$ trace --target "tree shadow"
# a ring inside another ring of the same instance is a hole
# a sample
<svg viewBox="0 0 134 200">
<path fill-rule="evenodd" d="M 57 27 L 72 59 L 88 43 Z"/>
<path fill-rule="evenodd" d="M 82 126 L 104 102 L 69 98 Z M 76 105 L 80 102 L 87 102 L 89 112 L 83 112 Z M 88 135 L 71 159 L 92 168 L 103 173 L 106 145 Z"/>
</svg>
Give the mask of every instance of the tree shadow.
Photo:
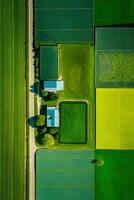
<svg viewBox="0 0 134 200">
<path fill-rule="evenodd" d="M 42 105 L 40 109 L 40 113 L 41 115 L 45 115 L 46 117 L 47 113 L 47 105 Z"/>
<path fill-rule="evenodd" d="M 31 128 L 36 128 L 35 123 L 35 117 L 37 116 L 33 116 L 29 118 L 28 121 L 29 126 L 33 127 Z"/>
<path fill-rule="evenodd" d="M 42 95 L 41 96 L 40 86 L 40 82 L 35 82 L 32 86 L 31 84 L 30 91 L 30 92 L 35 93 L 41 97 Z"/>
</svg>

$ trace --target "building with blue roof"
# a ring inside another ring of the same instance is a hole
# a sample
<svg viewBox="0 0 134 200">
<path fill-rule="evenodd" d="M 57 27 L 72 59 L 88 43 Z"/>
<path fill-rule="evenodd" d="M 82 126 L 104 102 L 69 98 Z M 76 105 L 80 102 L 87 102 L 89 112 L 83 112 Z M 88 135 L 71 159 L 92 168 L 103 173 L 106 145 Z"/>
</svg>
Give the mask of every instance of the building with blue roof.
<svg viewBox="0 0 134 200">
<path fill-rule="evenodd" d="M 45 91 L 54 92 L 59 91 L 63 91 L 64 89 L 64 81 L 62 80 L 52 80 L 50 81 L 44 81 L 44 82 L 43 86 Z"/>
<path fill-rule="evenodd" d="M 47 127 L 59 127 L 59 109 L 56 107 L 47 107 Z"/>
</svg>

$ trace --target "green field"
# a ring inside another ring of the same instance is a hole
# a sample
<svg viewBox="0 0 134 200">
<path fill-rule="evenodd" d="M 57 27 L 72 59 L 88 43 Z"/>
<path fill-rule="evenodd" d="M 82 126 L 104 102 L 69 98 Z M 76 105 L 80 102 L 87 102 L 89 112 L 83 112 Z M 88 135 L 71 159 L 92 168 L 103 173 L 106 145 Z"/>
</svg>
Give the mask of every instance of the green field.
<svg viewBox="0 0 134 200">
<path fill-rule="evenodd" d="M 8 0 L 4 1 L 0 0 L 0 64 L 0 93 L 1 91 L 0 100 L 0 200 L 20 200 L 24 199 L 24 184 L 25 180 L 24 165 L 25 129 L 24 121 L 25 117 L 25 105 L 24 84 L 25 64 L 24 60 L 25 54 L 25 48 L 24 44 L 25 36 L 25 0 Z"/>
<path fill-rule="evenodd" d="M 86 143 L 87 141 L 87 106 L 85 102 L 62 102 L 60 105 L 60 143 L 67 143 L 76 144 Z"/>
<path fill-rule="evenodd" d="M 107 151 L 103 150 L 99 150 L 95 152 L 95 158 L 100 160 L 104 160 L 104 165 L 102 166 L 97 166 L 96 164 L 95 171 L 95 200 L 121 200 L 119 199 L 126 200 L 133 200 L 134 198 L 133 185 L 134 175 L 133 171 L 134 167 L 134 151 L 117 151 L 111 150 Z"/>
<path fill-rule="evenodd" d="M 94 158 L 94 152 L 91 150 L 53 150 L 41 149 L 36 152 L 36 200 L 44 200 L 44 196 L 46 200 L 77 200 L 94 200 L 94 190 L 93 192 L 94 184 L 93 186 L 94 180 L 94 166 L 91 162 Z"/>
<path fill-rule="evenodd" d="M 87 100 L 89 104 L 89 113 L 88 117 L 89 129 L 87 137 L 88 141 L 89 144 L 90 142 L 90 146 L 94 146 L 95 120 L 95 100 L 94 79 L 94 47 L 89 44 L 65 44 L 63 45 L 59 45 L 59 77 L 64 80 L 64 92 L 61 97 L 60 95 L 60 100 Z"/>
<path fill-rule="evenodd" d="M 134 14 L 133 10 L 134 6 L 134 1 L 132 0 L 95 0 L 95 26 L 111 25 L 124 24 L 133 24 L 134 22 Z"/>
<path fill-rule="evenodd" d="M 134 41 L 133 43 L 134 28 L 114 28 L 116 27 L 110 28 L 105 28 L 107 27 L 103 28 L 96 28 L 96 45 L 95 58 L 96 62 L 95 66 L 96 78 L 95 76 L 96 87 L 133 87 L 134 85 L 134 67 L 133 69 L 134 61 L 133 57 L 134 55 Z"/>
<path fill-rule="evenodd" d="M 35 0 L 34 3 L 34 20 L 35 18 L 34 26 L 35 24 L 34 31 L 35 41 L 41 44 L 44 44 L 44 42 L 49 44 L 64 43 L 79 43 L 93 41 L 94 34 L 93 33 L 93 0 L 82 0 L 84 1 L 78 0 L 57 0 L 53 1 L 47 0 L 44 1 L 40 0 Z"/>
</svg>

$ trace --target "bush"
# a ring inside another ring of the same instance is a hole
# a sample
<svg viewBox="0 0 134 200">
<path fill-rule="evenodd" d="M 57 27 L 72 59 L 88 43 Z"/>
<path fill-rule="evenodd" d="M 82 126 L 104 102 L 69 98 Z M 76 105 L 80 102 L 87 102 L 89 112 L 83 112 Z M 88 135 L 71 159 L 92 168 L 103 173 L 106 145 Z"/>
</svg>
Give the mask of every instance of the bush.
<svg viewBox="0 0 134 200">
<path fill-rule="evenodd" d="M 58 134 L 58 128 L 50 128 L 49 132 L 51 135 L 55 135 Z"/>
<path fill-rule="evenodd" d="M 58 99 L 58 94 L 53 92 L 42 91 L 42 95 L 45 101 L 50 101 Z"/>
<path fill-rule="evenodd" d="M 40 127 L 45 125 L 45 115 L 39 115 L 35 117 L 35 125 L 36 127 Z"/>
<path fill-rule="evenodd" d="M 53 146 L 55 144 L 55 140 L 53 136 L 47 133 L 46 133 L 42 139 L 42 144 L 46 146 Z"/>
<path fill-rule="evenodd" d="M 44 135 L 47 131 L 47 129 L 48 128 L 44 127 L 40 129 L 39 132 L 40 135 Z"/>
<path fill-rule="evenodd" d="M 47 97 L 49 93 L 50 92 L 46 91 L 42 90 L 42 95 L 43 97 Z"/>
</svg>

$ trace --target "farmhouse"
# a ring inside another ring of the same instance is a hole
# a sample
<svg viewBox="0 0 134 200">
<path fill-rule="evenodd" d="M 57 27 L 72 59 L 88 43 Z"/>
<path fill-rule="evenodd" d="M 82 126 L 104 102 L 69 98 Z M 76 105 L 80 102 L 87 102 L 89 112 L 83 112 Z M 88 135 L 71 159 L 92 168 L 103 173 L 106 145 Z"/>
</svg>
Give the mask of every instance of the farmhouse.
<svg viewBox="0 0 134 200">
<path fill-rule="evenodd" d="M 47 127 L 59 127 L 59 109 L 56 107 L 47 107 Z"/>
</svg>

